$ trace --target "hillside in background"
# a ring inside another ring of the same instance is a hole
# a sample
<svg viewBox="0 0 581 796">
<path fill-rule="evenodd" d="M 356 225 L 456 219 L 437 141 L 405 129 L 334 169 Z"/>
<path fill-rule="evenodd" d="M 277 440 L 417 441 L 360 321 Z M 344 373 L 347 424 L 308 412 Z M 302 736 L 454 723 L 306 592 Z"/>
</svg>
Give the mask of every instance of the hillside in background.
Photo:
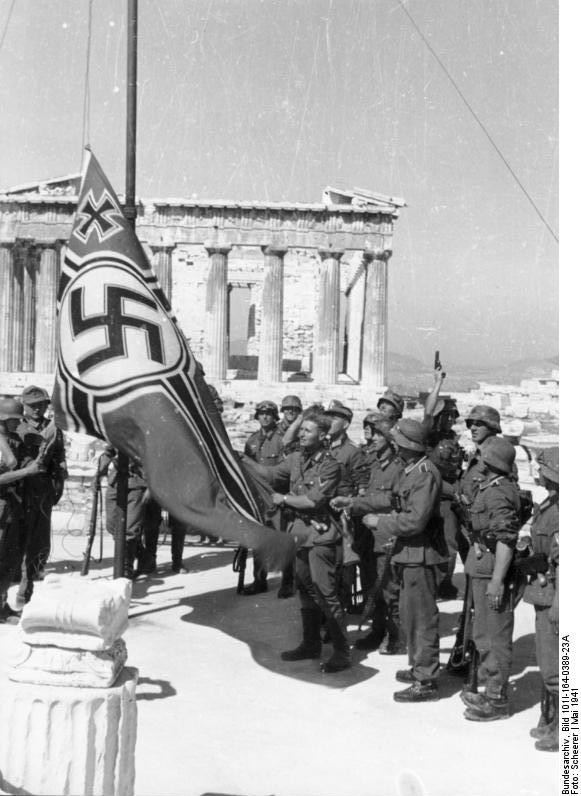
<svg viewBox="0 0 581 796">
<path fill-rule="evenodd" d="M 442 392 L 467 392 L 473 389 L 477 389 L 480 382 L 493 384 L 518 385 L 523 380 L 535 378 L 548 378 L 559 366 L 559 357 L 540 359 L 533 358 L 511 362 L 492 367 L 453 366 L 449 367 L 443 362 L 447 374 Z M 433 372 L 430 366 L 412 357 L 388 351 L 388 384 L 395 390 L 404 394 L 412 395 L 422 391 L 429 391 L 433 383 Z"/>
</svg>

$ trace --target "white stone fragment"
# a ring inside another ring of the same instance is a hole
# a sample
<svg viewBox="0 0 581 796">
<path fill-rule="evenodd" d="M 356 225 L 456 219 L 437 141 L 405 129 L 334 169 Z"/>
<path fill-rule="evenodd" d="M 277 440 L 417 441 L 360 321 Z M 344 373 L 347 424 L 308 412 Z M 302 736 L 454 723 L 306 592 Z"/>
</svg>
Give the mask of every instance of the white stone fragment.
<svg viewBox="0 0 581 796">
<path fill-rule="evenodd" d="M 26 793 L 40 795 L 132 796 L 134 791 L 137 712 L 135 693 L 138 676 L 137 669 L 127 668 L 123 672 L 116 686 L 108 689 L 80 689 L 52 686 L 39 686 L 0 680 L 0 790 L 7 793 Z"/>
<path fill-rule="evenodd" d="M 127 660 L 127 649 L 123 639 L 117 639 L 110 649 L 99 651 L 89 651 L 78 649 L 64 649 L 53 646 L 33 646 L 18 641 L 10 650 L 7 657 L 9 666 L 8 677 L 13 681 L 25 683 L 82 687 L 107 688 L 113 685 Z"/>
<path fill-rule="evenodd" d="M 46 645 L 89 650 L 105 650 L 111 647 L 117 638 L 121 636 L 128 626 L 128 613 L 131 595 L 131 581 L 122 577 L 112 581 L 88 580 L 72 575 L 59 576 L 51 575 L 36 586 L 31 600 L 24 608 L 20 624 L 24 642 L 31 645 Z"/>
</svg>

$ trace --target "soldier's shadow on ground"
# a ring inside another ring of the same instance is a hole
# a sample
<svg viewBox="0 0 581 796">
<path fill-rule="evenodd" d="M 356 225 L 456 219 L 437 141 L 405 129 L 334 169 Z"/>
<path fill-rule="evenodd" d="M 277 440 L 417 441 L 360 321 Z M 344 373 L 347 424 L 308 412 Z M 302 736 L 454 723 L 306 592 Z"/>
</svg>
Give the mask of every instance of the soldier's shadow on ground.
<svg viewBox="0 0 581 796">
<path fill-rule="evenodd" d="M 353 649 L 353 664 L 351 668 L 335 674 L 322 674 L 318 660 L 287 662 L 280 659 L 280 651 L 297 646 L 301 639 L 301 630 L 298 598 L 277 599 L 278 579 L 269 579 L 269 591 L 255 596 L 242 596 L 237 594 L 235 588 L 224 589 L 182 599 L 179 604 L 191 608 L 190 613 L 183 615 L 180 620 L 216 629 L 248 645 L 253 658 L 261 666 L 283 676 L 329 687 L 344 689 L 362 682 L 377 674 L 378 670 L 362 663 L 366 655 Z M 323 648 L 322 660 L 330 656 L 332 648 L 327 643 Z"/>
</svg>

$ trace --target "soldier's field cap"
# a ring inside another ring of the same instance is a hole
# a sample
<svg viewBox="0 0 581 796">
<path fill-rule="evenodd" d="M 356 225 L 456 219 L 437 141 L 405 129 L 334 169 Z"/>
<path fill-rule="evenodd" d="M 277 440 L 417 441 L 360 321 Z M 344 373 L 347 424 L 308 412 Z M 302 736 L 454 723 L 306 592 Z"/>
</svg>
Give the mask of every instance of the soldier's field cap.
<svg viewBox="0 0 581 796">
<path fill-rule="evenodd" d="M 281 410 L 295 408 L 302 412 L 302 403 L 299 397 L 294 395 L 287 395 L 282 399 L 281 406 Z"/>
<path fill-rule="evenodd" d="M 482 460 L 488 465 L 506 474 L 510 474 L 515 460 L 516 454 L 515 448 L 509 441 L 502 437 L 490 437 L 481 448 L 481 452 Z"/>
<path fill-rule="evenodd" d="M 539 466 L 541 474 L 551 481 L 558 484 L 559 482 L 559 447 L 552 447 L 540 451 L 537 457 L 537 462 Z"/>
<path fill-rule="evenodd" d="M 23 390 L 21 397 L 21 401 L 26 405 L 30 405 L 43 402 L 50 402 L 50 397 L 45 389 L 40 387 L 31 385 Z"/>
<path fill-rule="evenodd" d="M 403 414 L 404 406 L 404 399 L 390 389 L 389 389 L 380 396 L 377 402 L 377 408 L 379 409 L 382 403 L 387 403 L 391 405 L 395 408 L 401 418 Z"/>
<path fill-rule="evenodd" d="M 328 408 L 324 411 L 324 415 L 341 417 L 350 423 L 353 417 L 353 413 L 351 409 L 343 404 L 339 401 L 334 399 L 330 401 Z"/>
<path fill-rule="evenodd" d="M 12 398 L 0 398 L 0 420 L 17 419 L 21 419 L 23 416 L 23 406 L 21 402 Z"/>
<path fill-rule="evenodd" d="M 278 410 L 277 405 L 272 401 L 266 400 L 257 404 L 255 412 L 256 417 L 260 413 L 268 413 L 273 415 L 278 420 Z"/>
<path fill-rule="evenodd" d="M 391 436 L 398 446 L 408 450 L 419 452 L 425 452 L 426 448 L 426 432 L 424 427 L 420 422 L 407 418 L 403 418 L 390 431 Z"/>
<path fill-rule="evenodd" d="M 459 416 L 459 412 L 457 408 L 456 399 L 452 398 L 448 396 L 445 396 L 438 399 L 433 413 L 435 417 L 443 412 L 449 412 L 455 416 L 456 420 Z"/>
</svg>

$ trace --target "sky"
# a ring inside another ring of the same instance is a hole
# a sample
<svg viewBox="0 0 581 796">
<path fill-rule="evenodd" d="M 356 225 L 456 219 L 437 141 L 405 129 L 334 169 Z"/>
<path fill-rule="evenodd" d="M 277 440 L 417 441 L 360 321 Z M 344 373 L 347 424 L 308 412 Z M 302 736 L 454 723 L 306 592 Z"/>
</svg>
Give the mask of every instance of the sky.
<svg viewBox="0 0 581 796">
<path fill-rule="evenodd" d="M 406 199 L 396 224 L 389 278 L 389 349 L 429 363 L 438 348 L 446 365 L 490 366 L 520 359 L 553 356 L 558 352 L 558 245 L 547 226 L 558 236 L 558 74 L 558 0 L 407 0 L 406 7 L 546 221 L 545 225 L 401 8 L 398 0 L 157 0 L 139 0 L 137 195 L 144 197 L 318 202 L 325 186 L 359 187 Z M 126 33 L 125 4 L 115 0 L 94 1 L 90 41 L 88 121 L 83 125 L 90 0 L 14 0 L 0 0 L 0 188 L 80 171 L 83 144 L 88 141 L 120 194 L 124 189 Z"/>
</svg>

